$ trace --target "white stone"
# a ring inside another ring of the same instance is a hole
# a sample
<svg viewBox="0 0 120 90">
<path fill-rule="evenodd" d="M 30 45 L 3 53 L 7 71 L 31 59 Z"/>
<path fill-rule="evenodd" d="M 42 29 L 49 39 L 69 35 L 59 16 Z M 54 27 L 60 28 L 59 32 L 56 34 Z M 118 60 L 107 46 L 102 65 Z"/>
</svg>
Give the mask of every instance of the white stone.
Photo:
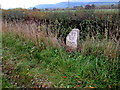
<svg viewBox="0 0 120 90">
<path fill-rule="evenodd" d="M 72 30 L 68 35 L 66 38 L 66 44 L 69 48 L 73 49 L 77 49 L 79 36 L 79 29 L 72 29 Z"/>
</svg>

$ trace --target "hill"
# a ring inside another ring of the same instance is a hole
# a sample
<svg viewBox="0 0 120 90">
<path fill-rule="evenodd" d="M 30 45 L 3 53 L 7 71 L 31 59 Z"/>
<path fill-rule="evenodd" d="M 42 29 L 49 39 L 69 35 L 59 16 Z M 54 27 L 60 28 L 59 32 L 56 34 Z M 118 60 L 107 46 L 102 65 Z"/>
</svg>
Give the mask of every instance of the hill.
<svg viewBox="0 0 120 90">
<path fill-rule="evenodd" d="M 61 3 L 51 4 L 40 4 L 29 8 L 32 9 L 34 7 L 39 9 L 52 8 L 52 9 L 55 8 L 67 8 L 68 6 L 68 2 L 59 2 Z M 93 4 L 98 5 L 96 6 L 101 5 L 110 5 L 114 4 L 115 5 L 119 3 L 117 2 L 70 2 L 70 7 L 79 6 L 81 6 L 82 4 L 83 7 L 88 4 L 91 4 L 89 5 Z"/>
</svg>

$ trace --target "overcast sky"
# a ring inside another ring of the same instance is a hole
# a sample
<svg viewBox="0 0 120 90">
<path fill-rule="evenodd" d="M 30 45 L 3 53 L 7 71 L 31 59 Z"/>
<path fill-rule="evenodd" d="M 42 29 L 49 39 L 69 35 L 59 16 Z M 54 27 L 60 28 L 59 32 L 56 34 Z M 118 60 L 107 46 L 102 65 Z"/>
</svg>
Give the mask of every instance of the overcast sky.
<svg viewBox="0 0 120 90">
<path fill-rule="evenodd" d="M 23 8 L 27 8 L 40 4 L 52 4 L 61 2 L 68 1 L 68 0 L 0 0 L 1 7 L 5 9 L 12 8 L 21 8 L 19 7 Z M 117 2 L 120 0 L 69 0 L 71 1 L 87 2 L 109 2 L 114 1 L 112 2 Z"/>
</svg>

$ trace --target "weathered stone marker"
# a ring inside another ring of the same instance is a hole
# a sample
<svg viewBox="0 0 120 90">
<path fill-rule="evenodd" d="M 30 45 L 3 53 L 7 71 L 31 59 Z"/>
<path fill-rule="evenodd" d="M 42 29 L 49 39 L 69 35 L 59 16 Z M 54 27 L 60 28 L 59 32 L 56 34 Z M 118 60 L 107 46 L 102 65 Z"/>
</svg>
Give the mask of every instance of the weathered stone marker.
<svg viewBox="0 0 120 90">
<path fill-rule="evenodd" d="M 68 47 L 73 50 L 76 50 L 78 45 L 79 33 L 79 29 L 72 29 L 72 30 L 68 35 L 66 38 L 66 43 L 67 47 Z"/>
</svg>

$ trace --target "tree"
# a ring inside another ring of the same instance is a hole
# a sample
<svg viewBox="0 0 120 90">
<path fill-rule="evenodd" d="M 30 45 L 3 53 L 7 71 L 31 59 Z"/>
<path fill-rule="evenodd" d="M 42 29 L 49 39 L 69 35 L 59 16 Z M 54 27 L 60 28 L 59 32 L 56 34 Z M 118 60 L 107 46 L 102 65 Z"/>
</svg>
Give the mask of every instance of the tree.
<svg viewBox="0 0 120 90">
<path fill-rule="evenodd" d="M 86 4 L 85 9 L 90 9 L 91 7 L 91 5 L 87 5 Z"/>
<path fill-rule="evenodd" d="M 92 9 L 95 9 L 96 6 L 93 4 L 91 6 Z"/>
<path fill-rule="evenodd" d="M 38 9 L 35 7 L 33 7 L 33 11 L 36 11 Z"/>
</svg>

